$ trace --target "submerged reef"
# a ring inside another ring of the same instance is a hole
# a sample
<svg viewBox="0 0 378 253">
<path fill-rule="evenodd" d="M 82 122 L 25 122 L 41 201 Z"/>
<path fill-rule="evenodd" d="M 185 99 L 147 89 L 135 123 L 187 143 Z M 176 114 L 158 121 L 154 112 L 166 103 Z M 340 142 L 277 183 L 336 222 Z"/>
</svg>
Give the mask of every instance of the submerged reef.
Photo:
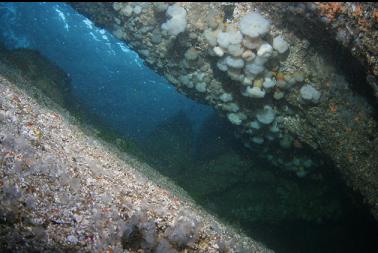
<svg viewBox="0 0 378 253">
<path fill-rule="evenodd" d="M 376 22 L 374 4 L 328 3 L 285 4 L 277 3 L 70 3 L 73 7 L 135 49 L 150 67 L 166 77 L 177 90 L 191 98 L 216 108 L 222 118 L 214 114 L 195 127 L 184 112 L 165 118 L 138 144 L 129 140 L 103 122 L 72 96 L 70 80 L 64 72 L 36 51 L 28 49 L 8 50 L 0 46 L 0 249 L 24 251 L 78 252 L 271 252 L 255 240 L 260 240 L 280 252 L 305 252 L 334 251 L 333 246 L 351 251 L 377 247 L 373 219 L 367 213 L 359 195 L 345 189 L 343 180 L 369 204 L 374 215 L 378 217 L 377 135 L 374 78 Z M 349 237 L 354 239 L 340 246 L 337 240 Z M 213 215 L 233 225 L 223 225 Z"/>
<path fill-rule="evenodd" d="M 314 4 L 250 3 L 100 3 L 70 3 L 74 8 L 102 27 L 113 33 L 118 38 L 127 42 L 145 61 L 147 65 L 162 75 L 183 94 L 214 107 L 236 127 L 236 134 L 250 151 L 251 156 L 258 157 L 300 177 L 305 177 L 317 171 L 329 157 L 349 185 L 364 196 L 374 215 L 378 218 L 378 173 L 376 169 L 378 163 L 377 150 L 378 145 L 376 121 L 374 115 L 377 101 L 366 100 L 362 96 L 374 89 L 377 74 L 375 70 L 377 50 L 372 47 L 376 32 L 375 5 L 370 3 L 358 5 L 338 3 Z M 338 48 L 344 48 L 350 66 L 357 66 L 352 73 L 363 78 L 351 79 L 346 68 L 339 68 Z M 344 29 L 339 17 L 358 28 L 363 37 L 362 41 L 350 39 L 344 44 L 342 38 L 357 38 L 355 33 Z M 370 20 L 365 27 L 365 18 Z"/>
<path fill-rule="evenodd" d="M 132 252 L 142 248 L 145 252 L 182 252 L 186 250 L 201 251 L 198 246 L 208 234 L 203 231 L 203 218 L 196 217 L 190 212 L 184 211 L 173 217 L 169 226 L 160 215 L 169 214 L 166 208 L 159 209 L 158 213 L 152 212 L 156 207 L 147 203 L 126 205 L 119 212 L 114 201 L 123 201 L 103 190 L 103 180 L 113 178 L 113 186 L 130 196 L 135 197 L 128 181 L 116 185 L 113 172 L 116 167 L 122 172 L 125 168 L 110 165 L 115 161 L 109 158 L 109 170 L 103 175 L 98 163 L 70 153 L 71 145 L 78 145 L 83 150 L 92 150 L 92 145 L 98 146 L 97 140 L 91 140 L 90 144 L 72 143 L 70 139 L 81 140 L 76 134 L 67 135 L 66 125 L 60 125 L 67 115 L 62 109 L 47 99 L 46 94 L 58 103 L 66 98 L 59 87 L 64 87 L 66 92 L 71 85 L 64 72 L 32 50 L 3 50 L 2 54 L 8 56 L 0 59 L 0 72 L 6 76 L 1 82 L 4 93 L 0 101 L 0 160 L 2 189 L 0 196 L 2 200 L 0 246 L 9 249 L 51 251 L 71 251 L 89 249 L 96 251 L 107 249 L 116 252 L 126 248 Z M 96 129 L 94 135 L 114 144 L 122 150 L 142 158 L 191 194 L 192 198 L 209 211 L 221 217 L 227 222 L 240 224 L 240 228 L 253 228 L 246 233 L 253 234 L 258 224 L 265 223 L 264 229 L 271 229 L 278 224 L 292 219 L 318 224 L 328 221 L 339 222 L 348 209 L 341 201 L 342 197 L 337 192 L 338 187 L 315 175 L 307 178 L 304 188 L 295 177 L 281 177 L 279 171 L 262 166 L 251 160 L 247 160 L 231 149 L 233 138 L 222 131 L 222 125 L 230 126 L 227 121 L 213 115 L 207 119 L 197 140 L 192 139 L 193 129 L 185 113 L 180 112 L 156 128 L 146 139 L 144 154 L 107 129 Z M 232 252 L 238 248 L 233 241 L 219 240 L 214 247 L 215 252 Z M 30 98 L 6 79 L 10 80 L 37 99 L 39 103 L 55 110 L 47 112 L 38 105 L 27 102 Z M 87 184 L 102 191 L 99 197 L 92 187 L 84 195 L 96 200 L 96 205 L 91 204 L 77 192 Z M 272 108 L 266 107 L 258 114 L 259 120 L 268 124 L 272 119 Z M 57 237 L 50 234 L 60 230 L 59 226 L 66 230 Z M 56 208 L 72 210 L 57 214 Z M 61 134 L 50 136 L 57 129 L 62 129 Z M 41 86 L 39 81 L 42 77 L 48 84 Z M 47 238 L 54 238 L 54 243 L 47 245 Z M 29 219 L 38 220 L 36 224 L 29 224 Z M 26 207 L 25 212 L 16 210 L 21 206 Z M 28 68 L 18 64 L 23 59 Z M 152 195 L 160 195 L 155 190 L 151 190 Z M 83 209 L 91 207 L 93 211 L 89 212 Z M 211 250 L 201 245 L 207 253 Z M 67 192 L 58 191 L 62 186 Z M 75 114 L 75 123 L 80 114 Z M 258 239 L 266 240 L 269 235 Z M 61 95 L 55 99 L 56 92 Z M 59 150 L 63 145 L 65 152 Z M 107 185 L 107 189 L 116 190 Z M 109 214 L 107 208 L 113 208 Z M 66 166 L 73 167 L 73 172 Z M 272 209 L 272 202 L 277 208 Z M 76 226 L 71 231 L 69 226 Z M 65 155 L 74 157 L 66 159 Z M 178 206 L 182 204 L 175 199 Z M 169 193 L 163 191 L 164 196 Z"/>
<path fill-rule="evenodd" d="M 159 175 L 153 175 L 157 183 L 150 180 L 139 171 L 153 171 L 145 164 L 141 163 L 124 153 L 121 154 L 111 146 L 94 137 L 93 129 L 80 129 L 76 120 L 57 104 L 44 95 L 43 88 L 38 86 L 39 79 L 31 78 L 28 71 L 21 71 L 18 66 L 0 60 L 0 72 L 7 76 L 0 74 L 0 249 L 6 252 L 141 252 L 209 252 L 273 252 L 262 245 L 252 240 L 242 233 L 224 225 L 198 207 L 177 188 Z M 53 67 L 44 68 L 47 61 L 36 56 L 35 64 L 30 66 L 44 73 L 44 77 L 53 82 L 56 73 L 64 73 Z"/>
<path fill-rule="evenodd" d="M 96 138 L 96 130 L 89 128 L 79 128 L 78 119 L 73 117 L 62 107 L 71 83 L 64 72 L 35 51 L 26 49 L 12 50 L 1 48 L 0 70 L 0 248 L 2 252 L 137 252 L 141 249 L 145 252 L 238 252 L 242 251 L 255 252 L 272 252 L 261 244 L 223 224 L 197 206 L 171 183 L 159 175 L 153 174 L 156 184 L 144 175 L 153 172 L 147 165 L 139 162 L 125 153 L 120 154 L 114 147 Z"/>
</svg>

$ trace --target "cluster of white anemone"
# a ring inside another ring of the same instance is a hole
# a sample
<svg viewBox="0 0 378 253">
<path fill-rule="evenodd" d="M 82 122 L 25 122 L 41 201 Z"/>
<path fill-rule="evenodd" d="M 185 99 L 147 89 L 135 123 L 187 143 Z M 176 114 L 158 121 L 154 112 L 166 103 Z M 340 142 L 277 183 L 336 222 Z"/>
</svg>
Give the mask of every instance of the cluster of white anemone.
<svg viewBox="0 0 378 253">
<path fill-rule="evenodd" d="M 242 84 L 241 95 L 259 100 L 265 97 L 267 93 L 272 93 L 277 82 L 273 76 L 272 71 L 266 68 L 266 65 L 271 59 L 287 52 L 289 48 L 289 44 L 280 36 L 275 37 L 272 44 L 268 43 L 265 39 L 270 31 L 271 26 L 270 21 L 257 12 L 253 12 L 243 16 L 238 24 L 231 24 L 226 27 L 218 27 L 218 30 L 207 29 L 204 35 L 212 49 L 212 54 L 218 56 L 217 66 L 221 71 L 226 72 L 229 78 Z M 275 121 L 276 113 L 270 105 L 264 105 L 261 110 L 256 111 L 256 119 L 249 123 L 249 128 L 248 133 L 252 135 L 264 126 L 273 129 L 270 135 L 272 136 L 277 133 L 277 125 Z M 247 116 L 237 110 L 231 110 L 226 117 L 235 125 L 241 125 Z M 221 95 L 220 99 L 224 102 L 232 102 L 232 94 L 225 93 Z M 261 144 L 265 141 L 263 137 L 258 135 L 251 139 L 255 144 Z M 229 109 L 235 109 L 235 106 L 230 107 Z"/>
</svg>

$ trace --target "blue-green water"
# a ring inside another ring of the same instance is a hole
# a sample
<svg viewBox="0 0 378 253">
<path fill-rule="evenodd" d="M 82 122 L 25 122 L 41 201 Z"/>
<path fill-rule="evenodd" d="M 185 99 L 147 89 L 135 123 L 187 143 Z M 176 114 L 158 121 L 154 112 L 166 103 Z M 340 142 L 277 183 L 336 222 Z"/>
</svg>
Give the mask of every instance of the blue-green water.
<svg viewBox="0 0 378 253">
<path fill-rule="evenodd" d="M 9 3 L 1 7 L 1 37 L 4 44 L 9 48 L 28 48 L 35 49 L 62 68 L 72 79 L 71 95 L 102 120 L 108 123 L 118 131 L 128 137 L 139 140 L 147 134 L 159 123 L 181 110 L 185 112 L 196 128 L 203 119 L 213 112 L 211 108 L 194 102 L 184 96 L 179 94 L 167 82 L 164 78 L 156 74 L 144 66 L 143 61 L 123 43 L 116 39 L 103 29 L 96 28 L 91 21 L 74 12 L 71 7 L 64 4 L 38 3 L 13 4 Z"/>
<path fill-rule="evenodd" d="M 37 50 L 45 57 L 56 64 L 67 73 L 70 79 L 65 96 L 66 106 L 100 129 L 100 136 L 126 151 L 134 153 L 180 185 L 201 205 L 224 220 L 243 229 L 253 238 L 263 241 L 268 246 L 278 252 L 368 252 L 377 248 L 377 228 L 373 220 L 362 206 L 361 200 L 346 188 L 331 171 L 329 163 L 308 178 L 300 179 L 271 166 L 251 155 L 233 136 L 233 127 L 208 106 L 200 104 L 180 94 L 162 77 L 148 69 L 138 55 L 106 31 L 96 27 L 91 21 L 77 13 L 68 5 L 60 3 L 1 3 L 0 8 L 0 40 L 8 49 L 25 48 Z"/>
</svg>

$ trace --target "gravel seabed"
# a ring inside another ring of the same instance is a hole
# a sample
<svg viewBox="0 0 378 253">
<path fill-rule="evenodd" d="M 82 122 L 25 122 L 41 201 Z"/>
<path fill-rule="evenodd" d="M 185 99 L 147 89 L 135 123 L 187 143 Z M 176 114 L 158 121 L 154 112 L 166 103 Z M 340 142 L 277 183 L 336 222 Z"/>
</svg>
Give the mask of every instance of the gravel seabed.
<svg viewBox="0 0 378 253">
<path fill-rule="evenodd" d="M 95 138 L 88 129 L 79 126 L 69 114 L 41 94 L 38 102 L 6 78 L 0 74 L 0 249 L 12 252 L 211 252 L 272 252 L 263 245 L 245 236 L 240 232 L 223 224 L 198 206 L 178 188 L 145 164 L 126 154 L 118 152 L 115 147 Z M 121 245 L 124 241 L 126 249 Z"/>
</svg>

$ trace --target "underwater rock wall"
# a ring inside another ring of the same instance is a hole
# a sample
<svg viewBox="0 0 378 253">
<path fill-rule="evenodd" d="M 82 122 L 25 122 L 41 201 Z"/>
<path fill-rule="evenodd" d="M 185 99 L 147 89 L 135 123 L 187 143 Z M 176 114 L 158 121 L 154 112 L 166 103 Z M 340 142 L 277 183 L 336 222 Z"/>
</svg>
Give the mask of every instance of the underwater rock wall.
<svg viewBox="0 0 378 253">
<path fill-rule="evenodd" d="M 331 15 L 325 7 L 329 6 L 334 11 L 333 4 L 323 5 L 319 4 L 245 3 L 178 3 L 174 4 L 156 3 L 70 3 L 74 8 L 124 41 L 139 54 L 152 69 L 162 74 L 182 93 L 194 99 L 210 104 L 234 124 L 240 137 L 253 156 L 259 156 L 284 169 L 303 177 L 322 165 L 323 157 L 330 158 L 346 180 L 356 190 L 362 193 L 372 209 L 374 215 L 378 218 L 378 174 L 376 167 L 378 163 L 377 152 L 378 141 L 376 137 L 377 127 L 373 115 L 375 109 L 351 89 L 357 85 L 348 81 L 335 67 L 337 59 L 331 54 L 325 56 L 318 47 L 327 48 L 327 43 L 316 43 L 310 35 L 308 39 L 302 34 L 310 34 L 335 40 L 343 34 L 332 37 L 332 33 L 339 28 L 324 29 L 330 22 L 322 22 L 322 15 Z M 356 50 L 353 43 L 347 45 L 352 52 L 350 61 L 354 61 L 353 55 L 358 56 L 366 66 L 366 73 L 375 76 L 373 56 L 376 50 L 369 54 L 368 40 L 364 40 Z M 369 38 L 377 35 L 374 31 L 363 33 Z M 352 21 L 353 13 L 342 17 Z M 316 26 L 307 25 L 306 19 L 310 19 Z M 358 83 L 357 88 L 366 89 L 363 83 Z M 354 8 L 347 4 L 341 4 L 343 8 Z M 375 22 L 374 10 L 371 19 Z"/>
<path fill-rule="evenodd" d="M 153 182 L 137 170 L 152 170 L 125 154 L 122 155 L 111 147 L 92 136 L 91 129 L 82 129 L 72 123 L 76 120 L 37 89 L 39 80 L 30 78 L 30 73 L 0 60 L 0 71 L 12 77 L 12 81 L 0 74 L 0 206 L 0 248 L 5 251 L 30 252 L 124 252 L 125 248 L 129 252 L 175 252 L 272 252 L 260 244 L 224 225 L 195 205 L 175 188 L 158 175 L 153 176 L 159 183 Z M 45 70 L 44 77 L 52 82 L 57 73 L 64 73 L 53 66 L 44 70 L 46 61 L 33 56 L 41 65 L 33 65 L 38 71 Z M 38 103 L 29 95 L 38 96 Z M 23 51 L 27 55 L 31 52 Z"/>
<path fill-rule="evenodd" d="M 299 4 L 291 6 L 288 12 L 288 19 L 292 22 L 300 21 L 305 22 L 307 26 L 316 27 L 312 33 L 306 33 L 306 36 L 314 38 L 320 34 L 315 31 L 321 31 L 325 38 L 317 38 L 325 42 L 333 40 L 362 65 L 362 69 L 365 73 L 365 80 L 370 86 L 370 91 L 378 100 L 378 48 L 376 42 L 378 38 L 378 4 L 373 2 L 350 3 L 333 2 L 325 3 L 317 3 Z"/>
<path fill-rule="evenodd" d="M 95 137 L 107 141 L 128 154 L 132 154 L 147 163 L 181 187 L 200 205 L 225 221 L 236 225 L 254 239 L 263 241 L 270 247 L 274 247 L 274 241 L 281 238 L 276 233 L 280 223 L 290 220 L 298 220 L 320 224 L 326 222 L 342 222 L 344 215 L 350 212 L 350 207 L 343 202 L 344 193 L 333 177 L 314 173 L 303 179 L 294 177 L 258 161 L 254 157 L 245 159 L 243 154 L 237 152 L 240 143 L 229 134 L 233 125 L 213 114 L 201 128 L 198 144 L 193 138 L 192 124 L 185 113 L 180 112 L 171 118 L 165 121 L 145 140 L 143 154 L 138 149 L 107 128 L 96 126 L 93 130 Z M 3 48 L 0 52 L 0 73 L 24 90 L 29 92 L 43 105 L 47 101 L 40 91 L 59 104 L 69 98 L 71 94 L 63 92 L 72 86 L 63 71 L 34 50 L 26 49 L 7 50 Z M 24 167 L 21 173 L 18 166 L 23 157 L 13 164 L 12 156 L 0 156 L 0 166 L 4 173 L 5 183 L 11 177 L 17 181 L 17 175 L 27 181 L 26 185 L 31 186 L 29 174 L 36 167 L 43 177 L 55 169 L 61 170 L 60 166 L 52 166 L 51 160 L 35 160 L 34 168 Z M 8 183 L 6 184 L 2 193 L 4 194 L 5 218 L 12 217 L 14 205 L 29 203 L 30 196 L 23 191 L 16 192 L 17 200 L 13 202 L 7 198 L 14 196 Z M 19 147 L 19 142 L 24 143 L 24 138 L 12 138 L 17 133 L 12 133 L 0 143 L 3 150 L 22 154 L 29 151 Z M 139 226 L 143 232 L 153 228 L 142 212 L 124 219 L 130 226 Z M 32 129 L 31 133 L 36 141 L 32 142 L 32 147 L 40 145 L 40 141 L 46 134 L 46 127 L 40 126 Z M 79 112 L 66 107 L 83 128 L 87 128 L 86 121 L 80 120 L 81 116 L 88 115 L 86 111 Z M 19 233 L 11 229 L 13 222 L 6 221 L 4 238 L 20 237 Z M 4 122 L 9 123 L 9 115 L 16 111 L 4 105 L 0 115 L 7 114 Z M 65 173 L 58 181 L 48 180 L 48 184 L 60 184 L 65 185 L 67 180 Z M 41 232 L 42 239 L 40 247 L 44 247 L 44 225 L 31 229 Z M 69 187 L 70 193 L 66 199 L 71 198 L 71 191 L 75 192 L 76 187 Z M 17 217 L 28 219 L 24 213 L 16 213 Z M 12 126 L 8 124 L 0 124 L 0 133 L 2 128 Z M 39 154 L 43 149 L 35 149 L 35 155 Z M 32 127 L 34 123 L 28 121 L 27 126 Z M 136 243 L 132 247 L 145 247 Z M 47 103 L 48 108 L 53 108 L 52 103 Z M 116 237 L 111 242 L 120 243 Z M 229 131 L 222 131 L 225 124 Z M 73 184 L 77 185 L 77 180 L 73 178 Z M 128 188 L 127 184 L 117 188 Z M 333 235 L 330 231 L 327 241 Z M 14 106 L 18 106 L 16 97 Z M 130 243 L 130 237 L 124 237 Z M 39 178 L 32 183 L 39 183 Z M 8 243 L 6 247 L 14 247 Z M 193 156 L 197 151 L 200 155 Z M 11 173 L 14 168 L 17 173 Z M 25 227 L 20 226 L 20 231 Z"/>
</svg>

